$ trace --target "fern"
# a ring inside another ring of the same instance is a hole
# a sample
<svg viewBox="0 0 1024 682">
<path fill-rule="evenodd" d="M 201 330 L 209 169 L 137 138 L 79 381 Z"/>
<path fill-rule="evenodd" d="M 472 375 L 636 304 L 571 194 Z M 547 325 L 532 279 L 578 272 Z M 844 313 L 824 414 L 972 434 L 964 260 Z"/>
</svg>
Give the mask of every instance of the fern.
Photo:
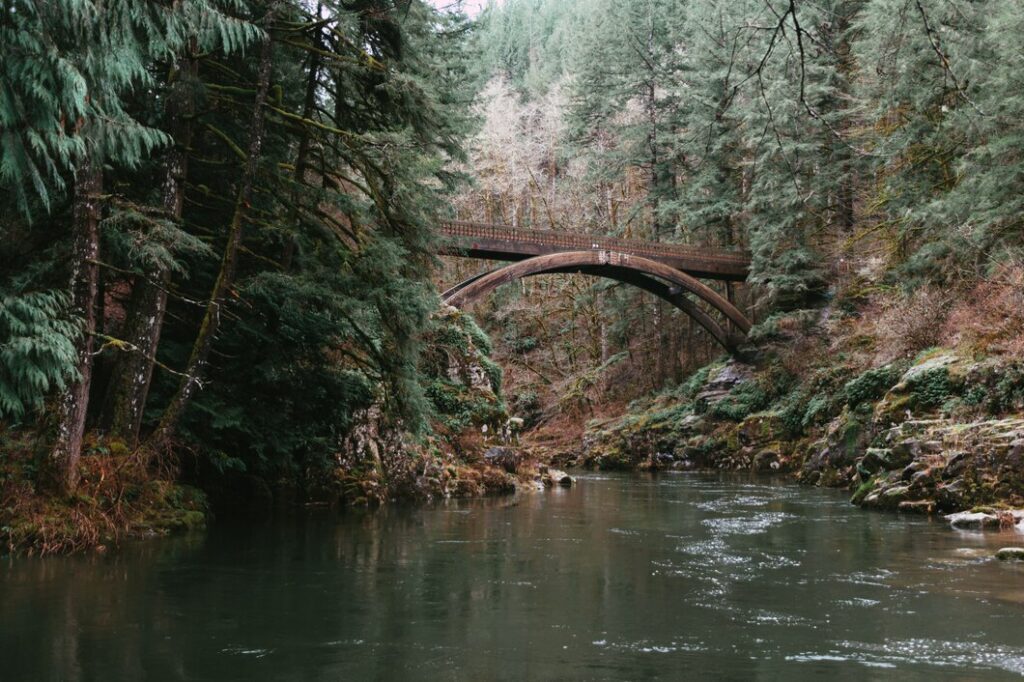
<svg viewBox="0 0 1024 682">
<path fill-rule="evenodd" d="M 25 0 L 6 1 L 0 26 L 0 191 L 10 191 L 21 214 L 32 217 L 39 209 L 47 213 L 67 189 L 66 177 L 88 156 L 128 168 L 136 168 L 171 140 L 168 134 L 133 117 L 126 109 L 126 100 L 136 90 L 154 85 L 151 70 L 154 61 L 176 59 L 194 39 L 197 50 L 237 51 L 261 37 L 261 31 L 246 20 L 227 14 L 244 3 L 191 0 L 165 7 L 161 3 L 117 0 L 100 3 L 78 0 L 42 4 Z"/>
<path fill-rule="evenodd" d="M 20 295 L 0 295 L 0 417 L 22 418 L 29 410 L 40 408 L 46 396 L 53 391 L 63 389 L 76 378 L 76 353 L 75 344 L 80 332 L 78 324 L 68 316 L 68 298 L 61 292 L 39 292 Z"/>
</svg>

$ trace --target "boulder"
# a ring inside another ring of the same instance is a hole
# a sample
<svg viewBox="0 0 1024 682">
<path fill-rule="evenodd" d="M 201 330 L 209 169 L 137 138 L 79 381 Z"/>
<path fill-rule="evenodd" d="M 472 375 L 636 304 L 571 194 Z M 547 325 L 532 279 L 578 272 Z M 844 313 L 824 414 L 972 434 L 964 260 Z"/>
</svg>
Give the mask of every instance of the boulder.
<svg viewBox="0 0 1024 682">
<path fill-rule="evenodd" d="M 576 482 L 574 478 L 565 472 L 560 470 L 548 467 L 541 475 L 541 481 L 547 487 L 561 486 L 562 487 L 572 487 Z"/>
<path fill-rule="evenodd" d="M 487 463 L 503 469 L 509 473 L 516 473 L 522 458 L 521 454 L 517 449 L 506 447 L 493 447 L 484 452 L 484 458 Z"/>
<path fill-rule="evenodd" d="M 882 491 L 879 500 L 882 505 L 888 507 L 896 507 L 905 500 L 909 496 L 910 490 L 909 486 L 903 485 L 895 485 Z"/>
<path fill-rule="evenodd" d="M 896 442 L 891 449 L 891 453 L 890 468 L 896 468 L 905 467 L 921 454 L 922 450 L 921 441 L 912 438 Z"/>
<path fill-rule="evenodd" d="M 967 466 L 969 456 L 967 452 L 960 451 L 955 453 L 950 456 L 943 471 L 942 476 L 945 479 L 952 479 L 962 474 L 965 470 Z"/>
<path fill-rule="evenodd" d="M 752 468 L 758 472 L 766 472 L 777 471 L 780 467 L 780 454 L 776 449 L 768 448 L 757 453 L 754 457 L 752 463 Z"/>
<path fill-rule="evenodd" d="M 925 469 L 914 473 L 910 478 L 910 483 L 912 488 L 920 490 L 924 489 L 928 489 L 932 487 L 934 482 L 934 473 L 932 469 Z"/>
<path fill-rule="evenodd" d="M 698 431 L 703 422 L 703 418 L 700 416 L 691 414 L 684 417 L 679 421 L 677 428 L 680 432 L 692 433 Z"/>
<path fill-rule="evenodd" d="M 866 478 L 872 474 L 882 470 L 888 470 L 894 468 L 891 463 L 892 459 L 891 452 L 888 448 L 868 448 L 865 455 L 858 464 L 858 470 L 867 473 L 861 477 Z"/>
<path fill-rule="evenodd" d="M 968 529 L 975 529 L 996 528 L 1000 528 L 1000 520 L 997 515 L 983 512 L 961 512 L 950 514 L 945 517 L 951 524 L 953 528 Z"/>
<path fill-rule="evenodd" d="M 1001 561 L 1024 561 L 1024 547 L 1008 547 L 998 550 L 995 557 Z"/>
<path fill-rule="evenodd" d="M 722 400 L 729 395 L 733 388 L 739 384 L 749 380 L 753 377 L 753 369 L 749 366 L 733 362 L 729 362 L 716 371 L 712 371 L 699 394 L 695 398 L 694 403 L 700 406 L 699 412 L 705 411 Z"/>
<path fill-rule="evenodd" d="M 943 509 L 950 510 L 959 508 L 961 509 L 965 506 L 964 502 L 966 495 L 966 487 L 962 478 L 958 478 L 949 482 L 937 486 L 936 491 L 937 500 Z"/>
<path fill-rule="evenodd" d="M 660 452 L 655 455 L 654 459 L 659 466 L 667 467 L 671 465 L 675 460 L 674 454 L 667 452 Z"/>
</svg>

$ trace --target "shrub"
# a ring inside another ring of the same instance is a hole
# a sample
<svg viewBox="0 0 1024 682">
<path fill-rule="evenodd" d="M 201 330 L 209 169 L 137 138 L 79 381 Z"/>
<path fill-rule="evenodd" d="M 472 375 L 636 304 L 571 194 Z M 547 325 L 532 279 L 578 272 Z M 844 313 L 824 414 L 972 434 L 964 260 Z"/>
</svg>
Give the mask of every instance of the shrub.
<svg viewBox="0 0 1024 682">
<path fill-rule="evenodd" d="M 486 357 L 481 357 L 479 360 L 487 376 L 493 390 L 497 394 L 501 394 L 503 379 L 503 370 L 498 364 Z"/>
<path fill-rule="evenodd" d="M 1024 264 L 1018 263 L 1003 264 L 989 277 L 976 284 L 974 288 L 964 293 L 953 306 L 944 328 L 945 344 L 963 346 L 982 353 L 1002 353 L 1012 356 L 1024 356 Z"/>
<path fill-rule="evenodd" d="M 819 394 L 810 399 L 807 404 L 802 416 L 801 423 L 801 428 L 806 429 L 810 426 L 823 422 L 829 413 L 830 404 L 826 396 Z"/>
<path fill-rule="evenodd" d="M 676 396 L 682 399 L 694 399 L 707 381 L 712 369 L 717 367 L 709 365 L 697 370 L 673 391 Z"/>
<path fill-rule="evenodd" d="M 64 389 L 68 382 L 76 377 L 77 354 L 75 344 L 80 333 L 78 322 L 69 317 L 67 296 L 58 292 L 31 293 L 17 296 L 0 293 L 0 416 L 20 418 L 28 411 L 40 408 L 46 396 L 53 391 Z"/>
<path fill-rule="evenodd" d="M 944 367 L 938 367 L 922 373 L 914 378 L 910 387 L 913 402 L 915 406 L 927 408 L 938 408 L 955 395 L 955 386 L 951 380 L 948 368 Z"/>
<path fill-rule="evenodd" d="M 852 410 L 864 403 L 881 398 L 890 387 L 897 383 L 904 369 L 892 364 L 868 370 L 844 385 L 842 392 L 842 399 Z"/>
<path fill-rule="evenodd" d="M 748 381 L 740 384 L 731 390 L 729 395 L 711 407 L 709 414 L 715 418 L 736 421 L 741 421 L 750 415 L 767 407 L 770 402 L 770 395 L 757 381 Z"/>
<path fill-rule="evenodd" d="M 1004 413 L 1024 408 L 1024 367 L 1017 365 L 1005 369 L 1002 377 L 988 394 L 987 408 L 994 413 Z"/>
<path fill-rule="evenodd" d="M 463 330 L 469 337 L 476 348 L 483 354 L 490 355 L 493 350 L 491 341 L 487 334 L 483 331 L 471 316 L 463 313 L 460 318 L 460 322 Z"/>
</svg>

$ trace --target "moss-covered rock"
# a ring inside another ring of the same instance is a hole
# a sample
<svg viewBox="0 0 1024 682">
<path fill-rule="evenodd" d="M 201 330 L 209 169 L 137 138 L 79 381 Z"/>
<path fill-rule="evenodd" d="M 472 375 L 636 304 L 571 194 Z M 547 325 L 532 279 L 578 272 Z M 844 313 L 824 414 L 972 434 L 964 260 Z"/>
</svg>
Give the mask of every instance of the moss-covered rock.
<svg viewBox="0 0 1024 682">
<path fill-rule="evenodd" d="M 794 471 L 802 483 L 850 488 L 854 504 L 917 513 L 960 510 L 981 504 L 1024 504 L 1024 416 L 998 412 L 1006 407 L 1016 409 L 1021 383 L 1017 360 L 965 358 L 947 349 L 933 349 L 912 360 L 858 369 L 840 357 L 825 358 L 834 365 L 807 369 L 799 382 L 774 365 L 756 366 L 728 362 L 698 373 L 671 397 L 639 402 L 623 417 L 592 424 L 586 436 L 583 461 L 602 468 L 672 468 L 749 469 L 765 472 Z"/>
</svg>

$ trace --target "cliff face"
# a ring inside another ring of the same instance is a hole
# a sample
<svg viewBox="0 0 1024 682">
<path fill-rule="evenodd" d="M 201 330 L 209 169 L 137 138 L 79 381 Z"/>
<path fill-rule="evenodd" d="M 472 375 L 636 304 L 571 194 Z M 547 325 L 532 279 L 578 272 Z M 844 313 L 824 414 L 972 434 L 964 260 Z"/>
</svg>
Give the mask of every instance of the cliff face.
<svg viewBox="0 0 1024 682">
<path fill-rule="evenodd" d="M 386 422 L 382 417 L 383 411 L 375 407 L 363 412 L 341 442 L 336 459 L 337 492 L 345 501 L 357 504 L 380 503 L 396 498 L 424 499 L 473 496 L 514 490 L 519 479 L 507 467 L 492 466 L 483 455 L 490 448 L 509 445 L 514 438 L 515 420 L 510 420 L 501 391 L 501 370 L 490 358 L 490 342 L 471 317 L 454 308 L 446 307 L 435 314 L 431 330 L 424 340 L 422 367 L 427 378 L 425 390 L 433 415 L 430 434 L 420 438 L 412 437 L 400 422 Z"/>
</svg>

